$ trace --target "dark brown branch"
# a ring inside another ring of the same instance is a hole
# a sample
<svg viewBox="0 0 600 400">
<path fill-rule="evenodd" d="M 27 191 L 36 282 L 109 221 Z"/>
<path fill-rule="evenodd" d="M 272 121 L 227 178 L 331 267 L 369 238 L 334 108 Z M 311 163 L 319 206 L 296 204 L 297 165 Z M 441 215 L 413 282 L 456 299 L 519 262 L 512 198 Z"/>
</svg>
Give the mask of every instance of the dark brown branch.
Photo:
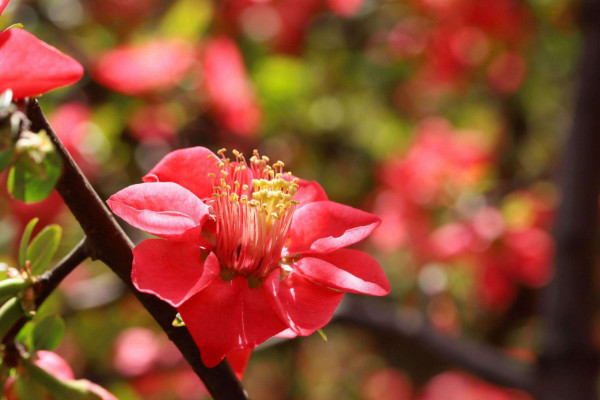
<svg viewBox="0 0 600 400">
<path fill-rule="evenodd" d="M 417 319 L 399 314 L 391 306 L 379 301 L 368 301 L 349 298 L 337 312 L 335 320 L 368 328 L 373 331 L 387 335 L 391 335 L 422 348 L 424 352 L 444 359 L 455 366 L 470 372 L 495 384 L 516 388 L 531 392 L 533 387 L 533 368 L 529 365 L 506 356 L 486 345 L 460 340 L 440 334 L 434 330 L 422 320 Z"/>
<path fill-rule="evenodd" d="M 565 151 L 559 179 L 560 201 L 554 230 L 556 243 L 555 268 L 554 278 L 547 290 L 542 311 L 544 330 L 539 378 L 539 398 L 545 400 L 565 399 L 582 400 L 596 399 L 596 379 L 598 371 L 598 356 L 592 344 L 591 336 L 593 312 L 594 268 L 596 256 L 598 213 L 598 200 L 600 189 L 600 73 L 600 0 L 586 1 L 581 12 L 584 50 L 581 62 L 573 126 Z"/>
<path fill-rule="evenodd" d="M 80 224 L 89 241 L 92 258 L 102 260 L 129 288 L 178 348 L 196 373 L 201 378 L 210 394 L 216 399 L 232 400 L 249 398 L 247 394 L 226 360 L 213 368 L 208 368 L 202 363 L 198 349 L 187 329 L 173 327 L 172 322 L 176 314 L 176 310 L 156 297 L 137 291 L 131 283 L 132 254 L 133 244 L 116 222 L 108 209 L 76 165 L 56 135 L 46 119 L 37 101 L 33 100 L 28 106 L 28 116 L 32 123 L 32 131 L 46 130 L 65 163 L 63 174 L 57 184 L 56 189 Z"/>
</svg>

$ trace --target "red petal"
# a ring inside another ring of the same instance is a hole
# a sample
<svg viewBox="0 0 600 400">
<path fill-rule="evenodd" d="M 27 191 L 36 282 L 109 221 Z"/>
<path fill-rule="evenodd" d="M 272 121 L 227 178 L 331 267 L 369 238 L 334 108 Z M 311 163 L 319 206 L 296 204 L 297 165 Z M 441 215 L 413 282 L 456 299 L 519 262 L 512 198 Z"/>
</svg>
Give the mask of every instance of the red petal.
<svg viewBox="0 0 600 400">
<path fill-rule="evenodd" d="M 325 255 L 321 255 L 317 258 L 307 257 L 300 259 L 294 266 L 295 271 L 308 278 L 327 287 L 347 292 L 382 296 L 390 293 L 390 284 L 379 264 L 373 257 L 361 251 L 352 249 L 341 249 Z"/>
<path fill-rule="evenodd" d="M 200 248 L 194 244 L 174 242 L 158 239 L 147 239 L 133 249 L 134 258 L 132 270 L 132 281 L 135 287 L 141 292 L 153 294 L 173 306 L 177 307 L 211 283 L 218 276 L 220 269 L 219 262 L 214 254 L 210 253 L 205 262 L 202 261 Z"/>
<path fill-rule="evenodd" d="M 13 28 L 0 33 L 0 83 L 0 94 L 7 89 L 11 89 L 13 93 L 13 98 L 18 99 L 39 95 L 56 88 L 71 84 L 79 80 L 83 74 L 83 67 L 75 60 L 40 40 L 31 34 L 21 29 Z"/>
<path fill-rule="evenodd" d="M 0 16 L 1 16 L 4 10 L 8 4 L 10 0 L 0 0 Z"/>
<path fill-rule="evenodd" d="M 227 354 L 226 356 L 237 378 L 241 380 L 246 368 L 252 353 L 252 349 L 244 349 L 242 350 L 234 351 Z"/>
<path fill-rule="evenodd" d="M 111 197 L 107 202 L 113 212 L 135 227 L 164 238 L 177 241 L 190 241 L 197 242 L 199 235 L 199 231 L 209 215 L 208 207 L 197 197 L 188 190 L 176 184 L 168 182 L 157 182 L 132 185 L 120 191 Z"/>
<path fill-rule="evenodd" d="M 296 273 L 292 272 L 282 282 L 276 269 L 267 279 L 265 283 L 269 301 L 277 314 L 288 325 L 291 330 L 300 335 L 305 336 L 310 335 L 328 323 L 344 294 L 316 284 Z"/>
<path fill-rule="evenodd" d="M 93 72 L 94 78 L 103 85 L 115 91 L 130 95 L 136 95 L 162 89 L 168 89 L 178 84 L 185 76 L 194 60 L 193 48 L 189 44 L 177 40 L 171 41 L 161 41 L 157 40 L 138 46 L 122 46 L 114 49 L 105 54 L 97 61 Z"/>
<path fill-rule="evenodd" d="M 320 201 L 327 201 L 328 198 L 323 188 L 315 181 L 307 181 L 299 178 L 298 183 L 299 186 L 293 200 L 300 202 L 299 206 L 297 207 L 301 207 L 311 202 Z"/>
<path fill-rule="evenodd" d="M 381 222 L 380 218 L 372 214 L 354 208 L 330 201 L 319 201 L 310 203 L 297 210 L 294 214 L 289 235 L 290 237 L 289 254 L 304 253 L 327 253 L 355 243 L 367 237 Z"/>
<path fill-rule="evenodd" d="M 215 279 L 210 285 L 181 305 L 178 309 L 184 321 L 200 350 L 203 362 L 208 367 L 213 367 L 219 363 L 225 355 L 234 351 L 244 349 L 251 349 L 286 328 L 283 322 L 279 319 L 270 306 L 265 293 L 265 284 L 260 286 L 250 289 L 246 277 L 236 276 L 233 280 L 226 282 L 219 278 Z"/>
<path fill-rule="evenodd" d="M 175 182 L 191 191 L 201 199 L 210 198 L 213 192 L 213 180 L 207 175 L 210 173 L 217 173 L 215 165 L 217 160 L 211 157 L 216 157 L 211 151 L 203 147 L 193 147 L 174 151 L 166 155 L 147 175 L 143 177 L 143 182 Z"/>
</svg>

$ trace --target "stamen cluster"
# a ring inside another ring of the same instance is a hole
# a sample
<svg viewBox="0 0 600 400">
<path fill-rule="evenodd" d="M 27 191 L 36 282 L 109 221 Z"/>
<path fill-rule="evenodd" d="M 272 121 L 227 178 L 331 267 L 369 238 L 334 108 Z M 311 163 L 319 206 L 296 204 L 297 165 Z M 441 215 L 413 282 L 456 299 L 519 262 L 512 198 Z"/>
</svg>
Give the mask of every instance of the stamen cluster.
<svg viewBox="0 0 600 400">
<path fill-rule="evenodd" d="M 284 163 L 279 161 L 270 166 L 268 157 L 259 155 L 256 149 L 248 164 L 242 153 L 234 150 L 235 162 L 225 156 L 225 148 L 218 152 L 222 159 L 216 159 L 216 165 L 220 175 L 209 174 L 213 179 L 214 192 L 211 205 L 216 224 L 216 241 L 215 252 L 223 268 L 237 274 L 260 278 L 266 276 L 278 266 L 297 202 L 293 198 L 298 187 L 297 178 L 292 178 L 291 173 L 283 171 Z"/>
</svg>

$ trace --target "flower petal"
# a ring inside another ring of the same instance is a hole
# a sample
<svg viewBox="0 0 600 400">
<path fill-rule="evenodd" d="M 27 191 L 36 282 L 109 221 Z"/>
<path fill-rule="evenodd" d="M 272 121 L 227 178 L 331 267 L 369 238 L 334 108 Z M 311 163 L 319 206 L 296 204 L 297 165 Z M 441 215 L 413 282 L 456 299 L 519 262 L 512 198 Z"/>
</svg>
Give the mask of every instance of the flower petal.
<svg viewBox="0 0 600 400">
<path fill-rule="evenodd" d="M 265 284 L 251 289 L 246 278 L 241 276 L 237 276 L 232 280 L 227 282 L 218 277 L 210 285 L 181 305 L 178 309 L 191 334 L 200 350 L 202 360 L 207 367 L 213 367 L 219 363 L 226 354 L 243 349 L 251 349 L 285 329 L 285 325 L 277 316 L 270 306 L 265 293 Z"/>
<path fill-rule="evenodd" d="M 214 254 L 210 253 L 205 262 L 201 259 L 201 250 L 196 244 L 175 242 L 159 239 L 147 239 L 133 249 L 134 259 L 132 269 L 132 281 L 135 287 L 141 292 L 153 294 L 173 306 L 178 307 L 192 296 L 201 291 L 218 276 L 220 269 L 219 262 Z"/>
<path fill-rule="evenodd" d="M 305 257 L 299 260 L 294 266 L 295 271 L 308 278 L 327 287 L 347 292 L 381 296 L 388 294 L 390 290 L 390 284 L 378 262 L 367 253 L 352 249 L 340 249 L 329 254 L 321 255 L 317 258 Z"/>
<path fill-rule="evenodd" d="M 291 254 L 302 253 L 327 253 L 355 243 L 367 237 L 381 222 L 380 218 L 372 214 L 354 208 L 330 201 L 318 201 L 309 203 L 295 211 L 289 234 L 290 242 L 287 252 Z"/>
<path fill-rule="evenodd" d="M 323 188 L 315 181 L 309 181 L 301 179 L 298 179 L 298 184 L 299 186 L 295 195 L 293 199 L 300 203 L 297 207 L 301 207 L 311 202 L 320 201 L 327 201 L 328 198 Z"/>
<path fill-rule="evenodd" d="M 184 79 L 194 61 L 194 47 L 187 43 L 177 40 L 153 40 L 140 45 L 123 45 L 115 48 L 103 54 L 95 63 L 93 69 L 93 77 L 101 84 L 115 91 L 134 96 L 160 90 L 168 90 L 175 86 Z"/>
<path fill-rule="evenodd" d="M 328 323 L 344 294 L 340 292 L 315 284 L 299 274 L 292 272 L 281 282 L 278 269 L 266 278 L 265 284 L 269 302 L 277 314 L 288 326 L 294 332 L 302 336 L 310 335 Z"/>
<path fill-rule="evenodd" d="M 83 76 L 83 68 L 78 62 L 51 46 L 38 39 L 33 35 L 19 28 L 13 28 L 0 32 L 0 81 L 0 94 L 7 89 L 12 89 L 14 99 L 20 99 L 39 95 L 53 89 L 74 83 Z"/>
<path fill-rule="evenodd" d="M 107 203 L 113 212 L 135 227 L 164 238 L 177 241 L 188 241 L 197 242 L 199 237 L 201 227 L 209 216 L 208 207 L 190 191 L 174 183 L 166 182 L 156 182 L 132 185 L 120 191 L 108 199 Z"/>
<path fill-rule="evenodd" d="M 213 180 L 207 175 L 210 173 L 217 173 L 215 166 L 216 159 L 211 157 L 217 157 L 209 150 L 203 147 L 197 147 L 176 150 L 166 155 L 147 175 L 142 178 L 144 182 L 174 182 L 188 189 L 201 199 L 210 198 L 213 192 Z"/>
<path fill-rule="evenodd" d="M 239 350 L 228 353 L 226 356 L 237 378 L 241 380 L 246 368 L 252 353 L 252 349 L 242 349 L 244 350 Z"/>
</svg>

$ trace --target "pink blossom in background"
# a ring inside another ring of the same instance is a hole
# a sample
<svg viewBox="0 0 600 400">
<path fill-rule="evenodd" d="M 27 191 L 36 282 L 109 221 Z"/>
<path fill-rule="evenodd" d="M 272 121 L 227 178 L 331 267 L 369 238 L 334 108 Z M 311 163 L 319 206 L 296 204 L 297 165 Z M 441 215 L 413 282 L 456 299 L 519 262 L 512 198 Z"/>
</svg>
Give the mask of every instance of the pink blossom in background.
<svg viewBox="0 0 600 400">
<path fill-rule="evenodd" d="M 246 136 L 255 134 L 259 127 L 261 119 L 261 111 L 247 75 L 246 69 L 242 55 L 234 41 L 223 36 L 209 40 L 205 47 L 203 60 L 204 84 L 209 104 L 219 123 L 226 129 L 239 135 Z"/>
<path fill-rule="evenodd" d="M 501 93 L 514 93 L 520 88 L 525 78 L 527 69 L 525 61 L 521 55 L 517 53 L 506 52 L 499 55 L 491 62 L 487 69 L 487 79 L 490 85 L 497 91 Z"/>
<path fill-rule="evenodd" d="M 167 142 L 173 139 L 177 132 L 177 120 L 176 116 L 169 106 L 165 104 L 146 104 L 138 108 L 132 113 L 128 122 L 128 127 L 133 137 L 139 141 L 144 143 L 153 142 Z"/>
<path fill-rule="evenodd" d="M 390 368 L 381 368 L 366 377 L 361 389 L 362 400 L 413 400 L 413 386 L 409 377 L 404 373 L 398 370 Z"/>
<path fill-rule="evenodd" d="M 171 89 L 183 80 L 191 68 L 195 58 L 195 52 L 191 44 L 178 40 L 164 40 L 157 39 L 138 45 L 123 45 L 108 51 L 99 57 L 94 64 L 92 73 L 94 78 L 100 83 L 110 89 L 128 95 L 136 96 L 156 91 Z"/>
<path fill-rule="evenodd" d="M 283 171 L 283 163 L 277 162 L 270 166 L 266 157 L 252 156 L 248 161 L 236 151 L 235 160 L 216 156 L 206 148 L 196 147 L 171 152 L 142 179 L 146 182 L 123 189 L 108 200 L 109 208 L 132 225 L 163 238 L 146 240 L 135 247 L 132 280 L 138 290 L 155 295 L 177 308 L 200 349 L 203 361 L 208 367 L 216 366 L 226 355 L 243 350 L 248 351 L 272 336 L 288 329 L 299 335 L 306 336 L 323 327 L 331 318 L 345 291 L 381 296 L 390 292 L 390 286 L 377 261 L 362 251 L 344 248 L 367 237 L 381 222 L 375 215 L 330 201 L 318 183 L 300 180 Z"/>
<path fill-rule="evenodd" d="M 342 17 L 349 17 L 354 15 L 359 12 L 362 7 L 364 3 L 364 0 L 326 0 L 327 4 L 332 12 Z"/>
<path fill-rule="evenodd" d="M 437 375 L 428 382 L 423 391 L 422 395 L 417 397 L 417 400 L 461 400 L 474 399 L 489 400 L 532 400 L 529 396 L 520 391 L 500 388 L 487 383 L 464 373 L 451 371 Z"/>
</svg>

